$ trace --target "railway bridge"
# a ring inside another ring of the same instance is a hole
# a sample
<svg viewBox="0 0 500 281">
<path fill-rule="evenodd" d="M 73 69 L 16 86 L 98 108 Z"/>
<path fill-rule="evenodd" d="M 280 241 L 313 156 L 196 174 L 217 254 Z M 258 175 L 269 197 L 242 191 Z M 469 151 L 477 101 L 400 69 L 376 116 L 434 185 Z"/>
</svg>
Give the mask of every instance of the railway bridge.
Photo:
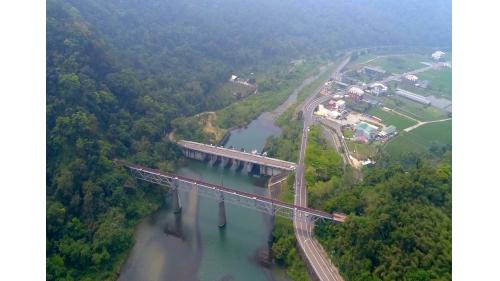
<svg viewBox="0 0 500 281">
<path fill-rule="evenodd" d="M 230 166 L 235 169 L 243 169 L 247 172 L 256 171 L 261 175 L 274 176 L 286 172 L 292 171 L 296 169 L 296 163 L 268 157 L 262 155 L 250 153 L 222 147 L 194 142 L 192 141 L 180 140 L 177 143 L 181 148 L 185 157 L 203 161 L 207 160 L 214 165 L 219 163 L 224 166 Z"/>
<path fill-rule="evenodd" d="M 313 223 L 319 220 L 324 220 L 336 223 L 344 222 L 346 215 L 341 213 L 329 213 L 268 198 L 263 196 L 242 191 L 181 176 L 171 173 L 164 172 L 134 164 L 130 164 L 118 161 L 118 164 L 124 166 L 129 172 L 133 176 L 137 179 L 164 186 L 169 187 L 173 202 L 174 212 L 179 213 L 181 209 L 178 191 L 184 191 L 189 192 L 193 191 L 202 196 L 214 199 L 218 201 L 218 221 L 219 228 L 226 226 L 225 202 L 256 210 L 268 214 L 272 217 L 276 216 L 303 221 L 307 223 Z"/>
</svg>

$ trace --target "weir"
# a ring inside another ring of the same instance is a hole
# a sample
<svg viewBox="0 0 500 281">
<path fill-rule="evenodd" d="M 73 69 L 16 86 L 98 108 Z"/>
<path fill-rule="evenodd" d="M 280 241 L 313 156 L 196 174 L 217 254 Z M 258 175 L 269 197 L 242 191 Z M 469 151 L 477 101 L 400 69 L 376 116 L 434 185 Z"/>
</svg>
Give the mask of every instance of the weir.
<svg viewBox="0 0 500 281">
<path fill-rule="evenodd" d="M 257 172 L 262 175 L 271 176 L 286 172 L 294 171 L 297 168 L 295 163 L 272 158 L 257 154 L 231 149 L 189 141 L 182 140 L 177 143 L 181 148 L 185 157 L 202 161 L 208 158 L 210 165 L 215 165 L 219 162 L 225 167 L 232 163 L 230 167 L 238 167 L 242 164 L 247 173 L 251 173 L 252 169 L 258 166 Z"/>
</svg>

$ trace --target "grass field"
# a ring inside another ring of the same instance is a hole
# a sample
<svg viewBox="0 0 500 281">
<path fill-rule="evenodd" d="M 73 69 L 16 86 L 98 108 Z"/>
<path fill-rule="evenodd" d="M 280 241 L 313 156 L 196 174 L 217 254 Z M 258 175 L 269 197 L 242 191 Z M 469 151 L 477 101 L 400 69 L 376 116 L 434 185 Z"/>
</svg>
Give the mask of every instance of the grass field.
<svg viewBox="0 0 500 281">
<path fill-rule="evenodd" d="M 420 153 L 427 152 L 432 144 L 443 145 L 452 144 L 452 120 L 442 122 L 426 124 L 409 132 L 402 132 L 392 140 L 386 143 L 384 147 L 385 152 L 395 156 L 403 154 L 401 153 L 411 152 Z"/>
<path fill-rule="evenodd" d="M 378 58 L 368 63 L 368 65 L 379 66 L 385 70 L 390 73 L 402 73 L 421 68 L 426 66 L 420 62 L 428 62 L 429 58 L 425 56 L 421 55 L 411 54 L 407 54 L 409 55 L 387 56 Z"/>
<path fill-rule="evenodd" d="M 394 109 L 399 112 L 421 121 L 431 121 L 436 120 L 443 119 L 448 117 L 446 113 L 434 107 L 430 106 L 427 106 L 401 97 L 393 96 L 391 97 L 385 97 L 382 99 L 385 106 L 389 108 Z"/>
<path fill-rule="evenodd" d="M 346 141 L 346 143 L 352 156 L 359 160 L 366 160 L 369 158 L 373 158 L 377 153 L 377 144 L 375 143 L 367 144 L 363 144 L 352 141 Z"/>
<path fill-rule="evenodd" d="M 391 112 L 387 112 L 378 107 L 372 107 L 368 112 L 368 114 L 375 116 L 383 120 L 381 121 L 386 125 L 394 125 L 398 131 L 400 131 L 417 123 L 413 120 L 404 117 L 395 113 Z"/>
<path fill-rule="evenodd" d="M 342 131 L 343 136 L 346 138 L 351 138 L 355 135 L 354 134 L 353 130 L 352 130 L 348 128 L 343 128 Z"/>
<path fill-rule="evenodd" d="M 449 68 L 445 68 L 440 70 L 436 70 L 432 69 L 418 74 L 419 80 L 429 80 L 431 83 L 428 88 L 423 90 L 423 92 L 427 92 L 428 95 L 431 94 L 444 97 L 451 98 L 452 94 L 452 70 Z"/>
</svg>

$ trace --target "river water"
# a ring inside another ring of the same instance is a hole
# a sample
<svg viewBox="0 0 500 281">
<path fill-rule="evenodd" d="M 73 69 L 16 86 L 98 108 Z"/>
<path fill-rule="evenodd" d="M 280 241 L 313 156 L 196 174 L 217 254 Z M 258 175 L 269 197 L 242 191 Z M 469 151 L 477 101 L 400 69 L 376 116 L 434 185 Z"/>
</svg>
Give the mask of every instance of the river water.
<svg viewBox="0 0 500 281">
<path fill-rule="evenodd" d="M 160 209 L 144 219 L 136 228 L 134 246 L 126 262 L 122 268 L 119 279 L 123 281 L 135 280 L 146 281 L 166 280 L 183 281 L 223 281 L 236 280 L 247 281 L 270 280 L 283 281 L 288 280 L 282 269 L 274 267 L 267 268 L 258 263 L 258 253 L 267 251 L 271 226 L 269 217 L 257 211 L 226 203 L 227 226 L 223 229 L 218 228 L 218 206 L 216 200 L 200 197 L 194 193 L 180 192 L 182 211 L 180 215 L 174 214 L 171 207 L 171 199 L 167 196 L 164 204 Z M 327 69 L 322 67 L 320 74 L 307 78 L 289 97 L 284 103 L 273 111 L 264 113 L 245 127 L 232 130 L 225 147 L 233 146 L 238 149 L 243 148 L 247 151 L 262 150 L 268 136 L 278 136 L 282 131 L 274 125 L 274 119 L 296 100 L 297 94 Z M 267 195 L 269 191 L 265 188 L 266 178 L 250 176 L 244 172 L 225 169 L 219 166 L 212 167 L 202 161 L 188 160 L 185 166 L 176 171 L 178 174 L 248 192 Z"/>
<path fill-rule="evenodd" d="M 122 269 L 119 280 L 174 280 L 183 281 L 204 280 L 208 281 L 225 280 L 286 280 L 281 269 L 274 268 L 269 269 L 260 265 L 257 258 L 259 251 L 267 251 L 268 241 L 271 229 L 269 217 L 257 211 L 226 203 L 227 226 L 223 229 L 218 228 L 218 206 L 215 200 L 181 192 L 182 212 L 180 216 L 173 214 L 168 196 L 160 210 L 143 220 L 136 229 L 134 246 L 128 259 Z M 204 162 L 189 159 L 186 165 L 178 170 L 178 174 L 244 191 L 268 196 L 268 191 L 265 187 L 266 178 L 250 176 L 242 171 L 235 171 L 217 166 L 212 167 Z M 249 151 L 256 149 L 260 152 L 265 144 L 267 137 L 280 134 L 280 129 L 274 125 L 269 115 L 264 114 L 244 128 L 233 130 L 225 146 L 231 146 Z"/>
</svg>

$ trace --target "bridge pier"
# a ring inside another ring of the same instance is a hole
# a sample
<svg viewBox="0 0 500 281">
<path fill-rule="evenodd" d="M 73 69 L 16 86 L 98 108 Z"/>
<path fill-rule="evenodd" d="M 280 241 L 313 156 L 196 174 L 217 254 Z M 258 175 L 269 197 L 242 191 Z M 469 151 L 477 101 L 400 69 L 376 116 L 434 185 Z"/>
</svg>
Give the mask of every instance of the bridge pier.
<svg viewBox="0 0 500 281">
<path fill-rule="evenodd" d="M 218 205 L 219 203 L 219 210 L 218 225 L 220 228 L 224 228 L 226 225 L 226 221 L 225 206 L 223 194 L 221 192 L 220 197 Z"/>
<path fill-rule="evenodd" d="M 203 161 L 205 159 L 206 155 L 204 152 L 188 149 L 183 149 L 182 151 L 184 156 L 188 158 L 199 160 Z"/>
<path fill-rule="evenodd" d="M 221 157 L 221 163 L 223 168 L 225 168 L 229 161 L 229 158 L 225 157 Z"/>
<path fill-rule="evenodd" d="M 210 161 L 209 159 L 209 164 L 210 166 L 214 166 L 218 159 L 218 157 L 219 156 L 215 155 L 210 154 L 209 157 Z"/>
<path fill-rule="evenodd" d="M 175 184 L 175 188 L 173 189 L 172 190 L 172 196 L 174 213 L 177 214 L 181 212 L 182 208 L 180 201 L 180 199 L 178 191 L 178 184 L 176 180 Z"/>
<path fill-rule="evenodd" d="M 231 169 L 236 171 L 237 170 L 240 168 L 242 161 L 241 161 L 234 159 L 233 158 L 232 163 Z"/>
<path fill-rule="evenodd" d="M 254 164 L 250 162 L 247 162 L 243 165 L 245 165 L 245 168 L 247 173 L 251 173 L 252 169 Z"/>
</svg>

